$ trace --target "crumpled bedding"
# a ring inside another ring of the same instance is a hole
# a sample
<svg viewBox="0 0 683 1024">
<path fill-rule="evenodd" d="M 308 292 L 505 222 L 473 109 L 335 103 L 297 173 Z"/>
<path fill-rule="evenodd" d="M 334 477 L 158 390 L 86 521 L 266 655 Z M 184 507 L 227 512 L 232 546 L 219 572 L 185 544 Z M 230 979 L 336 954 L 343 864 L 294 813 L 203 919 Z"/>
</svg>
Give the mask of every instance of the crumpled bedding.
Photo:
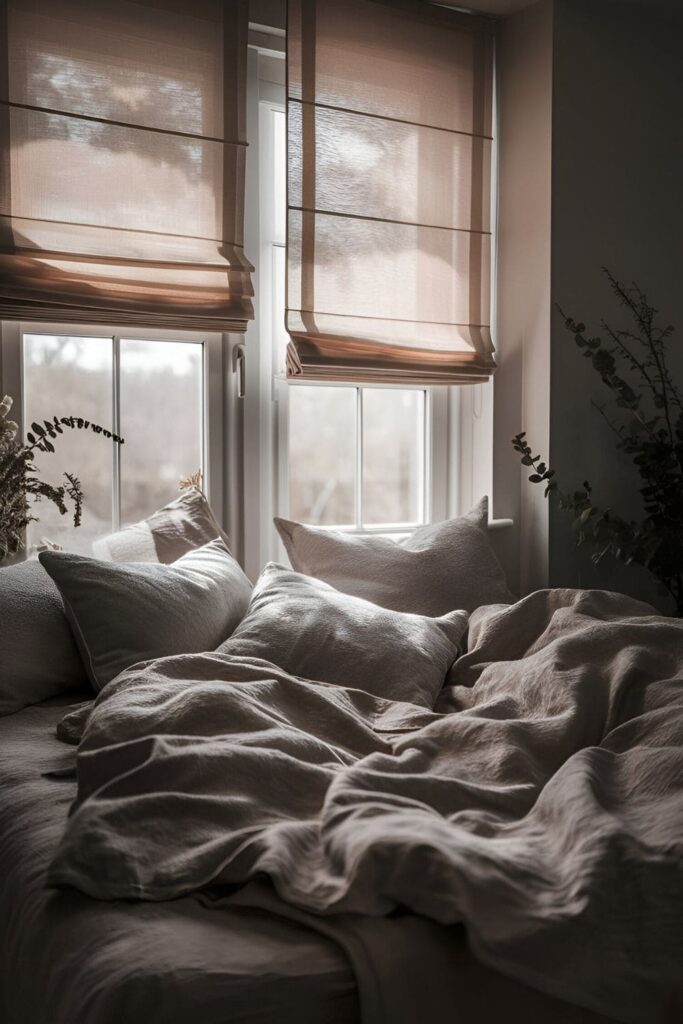
<svg viewBox="0 0 683 1024">
<path fill-rule="evenodd" d="M 73 886 L 94 897 L 162 900 L 221 883 L 241 883 L 265 873 L 285 903 L 313 914 L 384 916 L 400 907 L 442 924 L 463 921 L 476 957 L 497 970 L 559 998 L 633 1024 L 681 1021 L 683 1014 L 683 622 L 654 615 L 651 608 L 616 594 L 562 590 L 538 592 L 512 605 L 480 609 L 471 619 L 469 651 L 458 660 L 434 711 L 378 699 L 354 689 L 352 665 L 347 688 L 293 678 L 265 661 L 212 654 L 160 659 L 126 671 L 102 691 L 91 712 L 64 720 L 62 736 L 81 740 L 78 756 L 78 799 L 48 873 L 49 884 Z"/>
<path fill-rule="evenodd" d="M 337 941 L 259 905 L 255 884 L 240 888 L 235 905 L 224 897 L 218 906 L 200 893 L 163 903 L 94 900 L 73 889 L 45 888 L 45 870 L 61 837 L 76 788 L 74 773 L 75 751 L 58 742 L 53 730 L 75 697 L 71 695 L 46 701 L 0 719 L 0 1021 L 4 1024 L 309 1024 L 359 1024 L 357 985 L 349 960 Z"/>
</svg>

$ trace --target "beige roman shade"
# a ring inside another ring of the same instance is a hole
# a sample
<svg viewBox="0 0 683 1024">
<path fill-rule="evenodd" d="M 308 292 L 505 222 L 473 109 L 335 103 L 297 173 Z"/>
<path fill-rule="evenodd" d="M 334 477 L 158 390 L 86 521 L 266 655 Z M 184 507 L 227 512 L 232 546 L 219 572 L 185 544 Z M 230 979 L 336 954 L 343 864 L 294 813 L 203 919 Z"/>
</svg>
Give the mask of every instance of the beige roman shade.
<svg viewBox="0 0 683 1024">
<path fill-rule="evenodd" d="M 243 249 L 243 207 L 246 139 L 245 108 L 248 0 L 0 0 L 0 318 L 241 331 L 252 316 L 250 266 Z"/>
<path fill-rule="evenodd" d="M 288 0 L 288 242 L 287 283 L 288 376 L 295 379 L 432 384 L 470 383 L 485 380 L 494 368 L 489 316 L 490 264 L 490 195 L 493 65 L 492 22 L 417 0 Z"/>
</svg>

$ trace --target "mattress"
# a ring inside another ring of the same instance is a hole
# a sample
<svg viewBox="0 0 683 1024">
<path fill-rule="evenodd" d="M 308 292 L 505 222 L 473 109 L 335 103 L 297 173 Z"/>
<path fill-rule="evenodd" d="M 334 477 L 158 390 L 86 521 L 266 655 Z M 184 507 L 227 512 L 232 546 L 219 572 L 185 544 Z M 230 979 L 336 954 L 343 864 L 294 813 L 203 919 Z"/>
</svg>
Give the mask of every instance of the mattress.
<svg viewBox="0 0 683 1024">
<path fill-rule="evenodd" d="M 55 726 L 74 700 L 51 700 L 0 719 L 0 1018 L 4 1024 L 108 1024 L 136 1019 L 151 1024 L 270 1024 L 293 1021 L 303 1024 L 357 1024 L 359 1017 L 357 990 L 351 966 L 340 948 L 332 941 L 302 925 L 251 907 L 211 908 L 192 896 L 165 903 L 100 902 L 70 890 L 47 890 L 43 884 L 45 868 L 61 834 L 76 785 L 72 778 L 45 777 L 43 772 L 68 772 L 75 762 L 74 750 L 55 739 Z"/>
</svg>

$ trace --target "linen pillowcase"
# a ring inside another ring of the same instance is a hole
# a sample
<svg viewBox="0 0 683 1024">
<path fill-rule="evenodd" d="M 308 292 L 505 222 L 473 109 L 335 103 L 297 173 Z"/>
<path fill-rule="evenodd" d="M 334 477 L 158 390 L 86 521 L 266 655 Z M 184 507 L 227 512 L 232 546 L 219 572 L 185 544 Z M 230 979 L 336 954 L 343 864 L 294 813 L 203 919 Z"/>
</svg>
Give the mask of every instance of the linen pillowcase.
<svg viewBox="0 0 683 1024">
<path fill-rule="evenodd" d="M 191 487 L 182 492 L 178 497 L 145 519 L 108 536 L 94 541 L 92 547 L 95 558 L 118 562 L 151 562 L 169 564 L 174 562 L 187 552 L 220 537 L 230 549 L 228 537 L 222 530 L 204 494 L 197 487 Z"/>
<path fill-rule="evenodd" d="M 0 568 L 0 717 L 73 689 L 87 686 L 87 675 L 65 615 L 58 590 L 38 561 L 27 561 Z"/>
<path fill-rule="evenodd" d="M 57 585 L 90 681 L 98 691 L 120 672 L 136 663 L 167 655 L 212 650 L 232 633 L 248 606 L 252 587 L 241 568 L 219 539 L 184 555 L 171 565 L 105 562 L 65 552 L 42 552 L 39 559 Z"/>
<path fill-rule="evenodd" d="M 339 590 L 393 610 L 431 616 L 440 616 L 454 609 L 472 611 L 480 605 L 512 602 L 516 599 L 507 587 L 504 572 L 487 536 L 488 499 L 484 498 L 467 516 L 419 527 L 401 544 L 382 537 L 362 536 L 308 526 L 278 518 L 274 520 L 294 569 L 323 580 Z"/>
<path fill-rule="evenodd" d="M 320 580 L 310 578 L 270 562 L 257 580 L 247 614 L 230 638 L 220 646 L 219 652 L 259 658 L 270 661 L 291 674 L 312 680 L 350 687 L 393 701 L 404 701 L 432 708 L 449 670 L 458 655 L 460 642 L 466 630 L 468 615 L 462 610 L 437 618 L 395 612 L 341 592 Z"/>
</svg>

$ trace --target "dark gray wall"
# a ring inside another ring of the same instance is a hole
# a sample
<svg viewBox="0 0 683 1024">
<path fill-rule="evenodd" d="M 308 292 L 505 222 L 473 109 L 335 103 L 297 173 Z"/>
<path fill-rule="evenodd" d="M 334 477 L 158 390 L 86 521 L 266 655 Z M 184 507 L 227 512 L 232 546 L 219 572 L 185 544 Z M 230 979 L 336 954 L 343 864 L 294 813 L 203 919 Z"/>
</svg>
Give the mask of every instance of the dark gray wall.
<svg viewBox="0 0 683 1024">
<path fill-rule="evenodd" d="M 568 312 L 592 327 L 604 318 L 619 325 L 625 319 L 599 269 L 604 265 L 625 282 L 636 280 L 668 321 L 679 328 L 671 340 L 672 362 L 679 380 L 683 382 L 683 6 L 619 0 L 554 0 L 553 43 L 551 296 Z M 640 507 L 636 474 L 628 459 L 615 451 L 613 434 L 590 403 L 604 400 L 608 394 L 565 330 L 558 315 L 551 320 L 550 423 L 550 456 L 564 483 L 579 485 L 586 477 L 594 484 L 596 501 L 632 518 L 639 518 Z M 549 577 L 551 586 L 600 585 L 624 590 L 651 599 L 655 593 L 645 575 L 608 566 L 597 573 L 585 553 L 577 554 L 566 515 L 554 506 L 550 512 Z"/>
</svg>

